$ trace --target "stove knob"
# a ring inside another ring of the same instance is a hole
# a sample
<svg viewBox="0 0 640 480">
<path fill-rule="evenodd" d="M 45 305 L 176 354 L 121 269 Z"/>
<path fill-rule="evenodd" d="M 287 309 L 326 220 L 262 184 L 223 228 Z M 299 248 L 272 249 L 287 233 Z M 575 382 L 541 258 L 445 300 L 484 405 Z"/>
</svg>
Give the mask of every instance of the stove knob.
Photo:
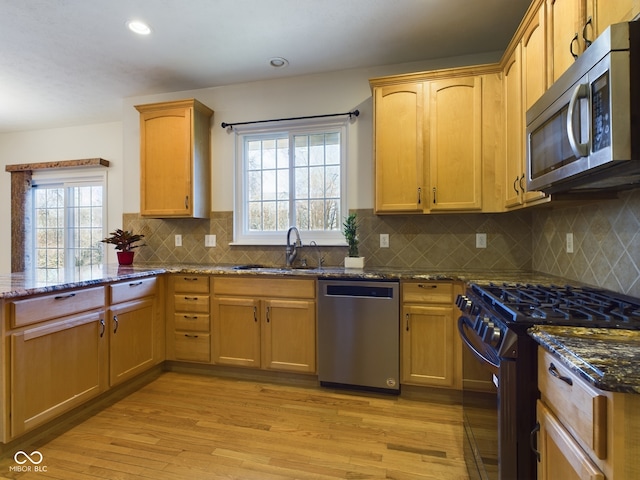
<svg viewBox="0 0 640 480">
<path fill-rule="evenodd" d="M 495 348 L 496 346 L 497 348 L 500 343 L 501 337 L 501 331 L 498 327 L 494 327 L 491 332 L 489 342 L 491 346 Z"/>
<path fill-rule="evenodd" d="M 485 316 L 482 334 L 482 338 L 484 342 L 489 343 L 494 329 L 494 323 L 491 321 L 486 317 Z"/>
</svg>

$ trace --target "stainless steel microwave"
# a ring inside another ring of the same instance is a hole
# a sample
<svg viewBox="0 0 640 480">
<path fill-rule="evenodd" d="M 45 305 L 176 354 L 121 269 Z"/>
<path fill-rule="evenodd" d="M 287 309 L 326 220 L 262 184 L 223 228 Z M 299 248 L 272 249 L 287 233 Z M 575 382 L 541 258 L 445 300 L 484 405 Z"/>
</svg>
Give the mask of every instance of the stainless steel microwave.
<svg viewBox="0 0 640 480">
<path fill-rule="evenodd" d="M 621 189 L 640 186 L 640 21 L 610 25 L 526 113 L 527 186 L 529 190 L 536 190 L 552 193 L 576 191 L 585 192 L 604 189 Z"/>
</svg>

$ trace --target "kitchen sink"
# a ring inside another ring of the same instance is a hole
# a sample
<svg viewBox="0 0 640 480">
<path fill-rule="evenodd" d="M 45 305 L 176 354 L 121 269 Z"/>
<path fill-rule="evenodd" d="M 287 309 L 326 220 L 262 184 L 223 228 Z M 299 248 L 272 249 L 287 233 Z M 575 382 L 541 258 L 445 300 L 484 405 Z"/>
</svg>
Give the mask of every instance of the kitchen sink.
<svg viewBox="0 0 640 480">
<path fill-rule="evenodd" d="M 268 266 L 257 264 L 244 264 L 242 265 L 237 265 L 233 267 L 234 270 L 247 271 L 264 271 L 283 272 L 299 270 L 316 270 L 318 267 L 308 266 L 290 266 L 286 267 Z"/>
</svg>

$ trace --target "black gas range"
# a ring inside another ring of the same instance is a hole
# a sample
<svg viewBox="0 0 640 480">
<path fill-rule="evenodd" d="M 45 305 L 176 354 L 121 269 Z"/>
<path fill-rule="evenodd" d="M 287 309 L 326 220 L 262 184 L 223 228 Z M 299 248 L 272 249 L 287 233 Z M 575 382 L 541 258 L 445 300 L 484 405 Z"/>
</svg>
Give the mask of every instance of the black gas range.
<svg viewBox="0 0 640 480">
<path fill-rule="evenodd" d="M 470 284 L 464 294 L 458 297 L 457 304 L 462 314 L 458 321 L 458 330 L 468 353 L 475 357 L 492 376 L 496 389 L 490 392 L 476 392 L 464 390 L 463 395 L 465 429 L 469 445 L 464 453 L 471 479 L 512 480 L 536 477 L 536 457 L 530 446 L 530 434 L 536 428 L 535 404 L 539 395 L 537 387 L 537 343 L 526 334 L 529 327 L 540 324 L 584 327 L 640 329 L 640 299 L 597 288 L 582 286 L 526 284 Z M 475 438 L 486 438 L 487 432 L 495 432 L 495 441 L 475 442 Z M 495 425 L 487 427 L 488 417 L 494 417 Z"/>
</svg>

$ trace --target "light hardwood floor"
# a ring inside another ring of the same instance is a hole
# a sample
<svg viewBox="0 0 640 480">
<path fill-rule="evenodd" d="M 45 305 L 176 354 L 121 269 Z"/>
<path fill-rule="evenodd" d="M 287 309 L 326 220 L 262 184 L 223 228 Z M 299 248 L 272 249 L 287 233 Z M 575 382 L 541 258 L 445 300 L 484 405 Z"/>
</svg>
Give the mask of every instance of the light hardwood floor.
<svg viewBox="0 0 640 480">
<path fill-rule="evenodd" d="M 462 452 L 461 406 L 401 397 L 345 392 L 317 387 L 295 386 L 166 371 L 152 382 L 57 436 L 21 448 L 26 452 L 39 451 L 43 458 L 39 466 L 47 472 L 17 472 L 13 451 L 0 461 L 0 478 L 81 480 L 88 479 L 150 479 L 154 480 L 243 479 L 417 479 L 458 480 L 467 479 Z"/>
</svg>

